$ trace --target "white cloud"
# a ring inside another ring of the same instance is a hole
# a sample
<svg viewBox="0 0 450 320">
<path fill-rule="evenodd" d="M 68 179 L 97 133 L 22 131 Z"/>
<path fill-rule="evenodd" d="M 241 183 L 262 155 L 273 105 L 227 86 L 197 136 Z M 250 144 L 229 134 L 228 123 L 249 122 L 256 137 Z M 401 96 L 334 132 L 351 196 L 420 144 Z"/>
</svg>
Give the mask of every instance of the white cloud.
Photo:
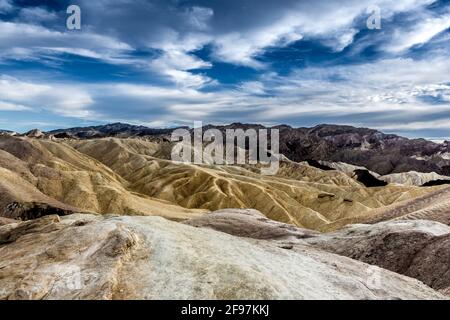
<svg viewBox="0 0 450 320">
<path fill-rule="evenodd" d="M 376 126 L 376 129 L 383 130 L 388 130 L 392 131 L 405 130 L 411 131 L 416 130 L 439 129 L 446 129 L 450 128 L 450 119 L 444 119 L 440 120 L 434 120 L 414 121 L 406 123 L 400 123 L 380 125 Z"/>
<path fill-rule="evenodd" d="M 116 2 L 123 10 L 99 10 L 103 6 L 107 6 L 110 0 L 102 0 L 91 4 L 98 15 L 91 25 L 83 25 L 83 32 L 62 32 L 36 25 L 46 19 L 39 9 L 22 13 L 22 22 L 0 22 L 0 59 L 39 59 L 40 55 L 59 57 L 59 53 L 68 53 L 149 71 L 159 85 L 73 83 L 69 84 L 40 82 L 0 76 L 0 110 L 44 109 L 53 113 L 87 119 L 95 115 L 110 119 L 135 120 L 159 124 L 199 120 L 215 122 L 242 121 L 271 123 L 299 121 L 303 118 L 349 117 L 359 114 L 367 115 L 377 113 L 386 118 L 389 126 L 399 124 L 395 116 L 405 112 L 425 118 L 429 114 L 448 111 L 450 65 L 447 52 L 431 55 L 426 60 L 390 59 L 356 65 L 310 68 L 295 71 L 285 77 L 270 72 L 270 67 L 259 61 L 257 57 L 272 47 L 283 47 L 301 39 L 318 41 L 335 51 L 341 51 L 351 45 L 358 31 L 356 24 L 367 15 L 366 8 L 370 5 L 379 5 L 383 20 L 388 20 L 398 12 L 418 14 L 411 20 L 419 22 L 412 30 L 408 26 L 381 40 L 389 42 L 389 50 L 400 55 L 412 46 L 429 42 L 437 34 L 448 28 L 449 16 L 430 16 L 424 7 L 435 0 L 347 0 L 344 7 L 339 1 L 283 1 L 245 1 L 255 6 L 250 13 L 240 1 L 210 1 L 211 8 L 178 6 L 164 2 Z M 206 45 L 211 45 L 212 57 L 220 61 L 257 68 L 263 73 L 259 79 L 242 83 L 234 87 L 222 86 L 204 74 L 196 74 L 193 70 L 211 68 L 211 63 L 193 55 L 194 51 L 202 49 Z M 155 58 L 133 57 L 131 53 L 140 48 L 157 49 L 161 53 Z M 203 92 L 205 85 L 215 84 L 214 91 Z M 430 97 L 440 101 L 435 105 L 423 100 Z M 87 1 L 85 13 L 90 14 Z M 369 122 L 373 120 L 371 115 L 364 121 Z M 0 0 L 0 6 L 9 2 Z M 425 119 L 420 125 L 427 126 Z M 26 20 L 36 24 L 22 23 Z M 374 127 L 381 124 L 373 122 Z"/>
<path fill-rule="evenodd" d="M 163 52 L 158 58 L 152 60 L 132 57 L 128 54 L 133 50 L 131 46 L 114 38 L 86 31 L 78 33 L 54 31 L 44 27 L 31 24 L 7 22 L 0 21 L 0 59 L 27 60 L 39 60 L 41 55 L 48 58 L 51 54 L 66 53 L 99 60 L 116 65 L 128 65 L 137 69 L 148 69 L 170 79 L 178 86 L 199 87 L 213 83 L 212 79 L 205 76 L 189 72 L 189 70 L 211 67 L 211 63 L 202 60 L 187 52 L 201 48 L 204 43 L 202 36 L 189 36 L 184 40 L 179 38 L 177 33 L 169 33 L 165 41 L 160 44 Z"/>
<path fill-rule="evenodd" d="M 43 22 L 48 22 L 53 21 L 58 19 L 57 13 L 49 11 L 39 7 L 26 7 L 21 9 L 20 10 L 20 11 L 17 19 L 23 22 L 35 23 L 39 24 Z"/>
<path fill-rule="evenodd" d="M 435 1 L 436 0 L 409 0 L 389 1 L 385 0 L 347 1 L 344 6 L 341 2 L 322 1 L 318 0 L 313 4 L 306 1 L 298 2 L 287 11 L 276 14 L 262 26 L 257 20 L 251 27 L 217 34 L 212 41 L 215 45 L 215 57 L 220 60 L 236 64 L 245 65 L 260 69 L 263 65 L 254 58 L 260 54 L 270 46 L 285 46 L 293 42 L 304 38 L 318 40 L 336 51 L 341 51 L 353 42 L 354 37 L 358 30 L 353 26 L 358 17 L 368 17 L 366 10 L 370 5 L 378 5 L 382 11 L 382 18 L 387 19 L 400 12 L 408 12 L 416 10 Z"/>
<path fill-rule="evenodd" d="M 265 88 L 264 83 L 257 81 L 248 81 L 241 84 L 240 88 L 245 94 L 254 95 L 254 94 L 258 95 L 265 94 L 266 92 Z"/>
<path fill-rule="evenodd" d="M 450 14 L 447 14 L 440 17 L 427 17 L 419 21 L 411 26 L 406 30 L 399 28 L 395 30 L 391 41 L 387 48 L 389 51 L 398 53 L 406 50 L 416 45 L 421 45 L 426 43 L 440 33 L 450 28 Z"/>
<path fill-rule="evenodd" d="M 450 63 L 448 59 L 436 57 L 428 60 L 392 59 L 357 65 L 302 69 L 294 72 L 287 76 L 280 76 L 274 73 L 263 74 L 259 80 L 246 82 L 234 88 L 223 88 L 210 92 L 204 92 L 193 86 L 163 86 L 121 83 L 83 84 L 65 84 L 37 83 L 4 76 L 0 78 L 0 95 L 4 101 L 15 105 L 26 106 L 35 109 L 45 109 L 53 113 L 86 119 L 94 116 L 106 119 L 155 123 L 159 126 L 188 123 L 195 120 L 206 122 L 222 123 L 235 121 L 269 123 L 300 122 L 304 119 L 344 119 L 356 116 L 351 123 L 380 128 L 431 128 L 437 123 L 433 115 L 448 113 L 450 119 Z M 423 100 L 424 96 L 440 99 L 440 103 L 432 104 Z M 405 113 L 411 118 L 406 122 Z"/>
<path fill-rule="evenodd" d="M 183 87 L 173 88 L 143 85 L 122 84 L 118 85 L 106 85 L 91 90 L 92 94 L 96 92 L 104 92 L 103 96 L 94 96 L 97 101 L 107 100 L 108 109 L 103 108 L 101 112 L 112 112 L 113 101 L 118 101 L 118 108 L 126 102 L 128 114 L 147 116 L 151 114 L 154 121 L 173 123 L 175 119 L 185 121 L 201 120 L 214 122 L 241 121 L 273 123 L 290 122 L 307 117 L 325 118 L 378 113 L 385 116 L 390 121 L 394 121 L 395 116 L 406 112 L 424 118 L 428 115 L 440 112 L 450 111 L 449 104 L 440 103 L 435 105 L 422 100 L 423 97 L 435 97 L 445 101 L 450 96 L 450 62 L 442 57 L 427 61 L 417 61 L 410 59 L 393 59 L 370 63 L 343 67 L 313 68 L 302 69 L 287 76 L 279 76 L 275 74 L 267 74 L 258 81 L 243 82 L 237 89 L 224 89 L 213 92 L 203 92 L 196 89 Z M 372 120 L 371 116 L 364 120 L 368 123 Z M 436 73 L 436 67 L 441 71 Z"/>
<path fill-rule="evenodd" d="M 153 48 L 162 50 L 166 60 L 177 54 L 181 57 L 208 44 L 212 44 L 213 56 L 221 61 L 258 68 L 264 67 L 256 58 L 268 48 L 274 46 L 282 47 L 303 38 L 319 40 L 336 51 L 341 51 L 351 44 L 357 31 L 355 23 L 359 17 L 365 17 L 367 8 L 372 5 L 380 6 L 383 19 L 387 19 L 400 12 L 411 12 L 422 14 L 425 6 L 436 0 L 348 0 L 344 5 L 337 1 L 316 0 L 312 3 L 305 1 L 287 1 L 281 6 L 278 1 L 271 0 L 263 2 L 248 0 L 248 5 L 253 7 L 251 12 L 243 10 L 241 2 L 223 4 L 221 1 L 211 1 L 208 7 L 190 6 L 176 6 L 167 2 L 114 2 L 114 6 L 118 10 L 104 10 L 104 7 L 112 6 L 112 0 L 106 0 L 99 2 L 82 2 L 85 14 L 95 14 L 97 18 L 90 21 L 91 25 L 85 24 L 83 32 L 77 33 L 60 32 L 29 24 L 0 22 L 0 49 L 4 52 L 14 48 L 21 48 L 38 50 L 42 47 L 57 52 L 65 51 L 93 58 L 102 59 L 110 63 L 136 63 L 122 52 L 136 48 Z M 410 40 L 402 40 L 394 50 L 400 50 L 416 43 L 424 43 L 445 26 L 449 19 L 443 18 L 425 22 L 418 32 L 405 35 Z M 54 13 L 48 12 L 41 8 L 23 8 L 19 17 L 26 21 L 38 24 L 54 17 Z M 184 74 L 184 78 L 192 78 L 186 74 L 189 68 L 169 65 L 171 73 Z M 186 61 L 187 57 L 182 57 L 182 61 Z M 0 0 L 5 4 L 7 0 Z"/>
<path fill-rule="evenodd" d="M 181 50 L 171 49 L 166 51 L 159 57 L 151 61 L 149 65 L 152 71 L 158 72 L 160 74 L 167 77 L 178 86 L 191 87 L 200 88 L 207 84 L 212 82 L 212 79 L 203 75 L 190 73 L 188 70 L 209 68 L 213 65 L 210 63 L 202 60 Z"/>
<path fill-rule="evenodd" d="M 190 8 L 189 8 L 186 13 L 186 21 L 187 19 L 189 25 L 193 27 L 193 29 L 199 30 L 203 30 L 208 29 L 208 25 L 210 21 L 214 14 L 213 10 L 209 8 L 195 6 Z"/>
<path fill-rule="evenodd" d="M 23 110 L 31 108 L 35 110 L 44 109 L 56 114 L 67 116 L 82 118 L 86 118 L 94 115 L 96 113 L 87 108 L 94 102 L 88 93 L 79 87 L 67 85 L 43 84 L 20 80 L 12 77 L 4 76 L 0 76 L 0 97 L 9 102 L 2 105 L 5 107 L 15 107 Z M 25 108 L 24 104 L 30 106 Z"/>
<path fill-rule="evenodd" d="M 21 111 L 30 110 L 32 109 L 23 105 L 17 104 L 16 104 L 0 100 L 0 111 Z"/>
<path fill-rule="evenodd" d="M 261 53 L 263 49 L 272 46 L 285 46 L 303 38 L 302 34 L 297 31 L 298 23 L 293 23 L 294 18 L 289 16 L 274 24 L 253 30 L 241 33 L 236 32 L 225 34 L 214 39 L 215 49 L 214 54 L 217 59 L 239 65 L 245 65 L 257 68 L 261 68 L 262 64 L 253 58 L 258 54 Z"/>
<path fill-rule="evenodd" d="M 435 58 L 428 61 L 417 61 L 410 59 L 393 59 L 359 65 L 340 67 L 302 69 L 288 76 L 266 75 L 259 81 L 244 82 L 238 90 L 226 90 L 207 94 L 196 91 L 186 92 L 182 91 L 166 92 L 161 96 L 157 89 L 141 89 L 147 93 L 149 98 L 164 102 L 170 116 L 165 118 L 190 120 L 230 121 L 269 122 L 275 123 L 295 121 L 310 117 L 322 118 L 351 116 L 357 114 L 378 114 L 391 124 L 401 120 L 404 113 L 425 119 L 430 115 L 441 112 L 450 112 L 450 107 L 448 103 L 431 104 L 422 100 L 423 97 L 435 97 L 447 102 L 450 95 L 450 61 L 444 58 Z M 362 121 L 368 125 L 377 126 L 370 115 Z"/>
<path fill-rule="evenodd" d="M 110 37 L 88 32 L 83 32 L 77 33 L 54 31 L 38 25 L 0 21 L 0 58 L 7 59 L 17 59 L 21 58 L 30 59 L 39 59 L 39 54 L 52 52 L 57 53 L 65 52 L 75 54 L 82 56 L 99 58 L 120 63 L 120 55 L 132 49 L 129 45 Z M 125 58 L 122 63 L 126 62 Z"/>
<path fill-rule="evenodd" d="M 6 13 L 10 11 L 14 8 L 10 0 L 0 0 L 0 13 Z"/>
<path fill-rule="evenodd" d="M 269 117 L 280 118 L 304 114 L 339 115 L 378 112 L 412 111 L 435 112 L 439 109 L 448 110 L 450 105 L 433 105 L 423 102 L 420 98 L 425 96 L 446 97 L 450 94 L 450 87 L 445 84 L 450 82 L 450 61 L 444 57 L 418 61 L 410 59 L 393 59 L 359 65 L 322 68 L 308 68 L 295 72 L 288 77 L 278 77 L 266 79 L 271 84 L 266 84 L 266 87 L 274 87 L 271 93 L 281 98 L 277 101 L 280 105 L 262 113 Z"/>
</svg>

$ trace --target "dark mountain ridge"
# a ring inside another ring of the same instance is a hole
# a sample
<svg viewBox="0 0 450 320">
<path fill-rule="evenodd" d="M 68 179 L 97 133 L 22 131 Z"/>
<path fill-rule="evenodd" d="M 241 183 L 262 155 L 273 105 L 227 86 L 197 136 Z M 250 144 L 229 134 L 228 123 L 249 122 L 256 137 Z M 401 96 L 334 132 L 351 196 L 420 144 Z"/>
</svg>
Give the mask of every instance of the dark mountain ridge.
<svg viewBox="0 0 450 320">
<path fill-rule="evenodd" d="M 112 124 L 84 127 L 77 127 L 73 128 L 52 130 L 46 133 L 53 135 L 64 134 L 78 138 L 83 139 L 93 138 L 112 137 L 121 137 L 125 138 L 129 137 L 146 136 L 154 136 L 171 134 L 174 128 L 170 129 L 159 129 L 151 128 L 143 126 L 132 125 L 124 123 L 112 123 Z"/>
<path fill-rule="evenodd" d="M 351 127 L 353 126 L 323 124 L 310 128 L 302 127 L 296 128 L 286 125 L 279 125 L 271 127 L 255 124 L 232 123 L 228 125 L 204 125 L 203 130 L 213 128 L 224 132 L 228 129 L 280 129 L 280 152 L 293 161 L 321 161 L 342 162 L 365 167 L 382 175 L 409 171 L 428 172 L 434 172 L 444 175 L 450 175 L 450 145 L 447 141 L 441 144 L 423 139 L 410 139 L 393 134 L 386 134 L 374 129 Z M 169 140 L 171 134 L 176 128 L 168 128 L 158 129 L 121 123 L 114 123 L 105 125 L 53 130 L 44 134 L 58 138 L 70 138 L 85 139 L 109 137 L 127 138 L 136 137 Z"/>
</svg>

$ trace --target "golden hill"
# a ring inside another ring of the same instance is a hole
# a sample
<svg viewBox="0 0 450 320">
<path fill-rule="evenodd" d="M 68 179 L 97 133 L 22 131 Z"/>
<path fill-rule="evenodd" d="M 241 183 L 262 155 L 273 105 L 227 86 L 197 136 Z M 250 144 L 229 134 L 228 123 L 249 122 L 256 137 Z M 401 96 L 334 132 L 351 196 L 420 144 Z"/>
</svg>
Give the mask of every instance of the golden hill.
<svg viewBox="0 0 450 320">
<path fill-rule="evenodd" d="M 166 159 L 170 147 L 166 144 L 159 144 L 143 140 L 107 138 L 93 140 L 75 140 L 67 142 L 80 152 L 98 160 L 119 175 L 129 183 L 128 188 L 134 192 L 169 201 L 186 208 L 200 208 L 208 210 L 216 210 L 226 208 L 251 208 L 259 210 L 272 219 L 314 229 L 339 219 L 359 215 L 373 209 L 427 193 L 430 189 L 413 187 L 393 186 L 374 188 L 367 188 L 345 174 L 337 171 L 325 171 L 305 165 L 286 161 L 282 162 L 280 170 L 276 176 L 262 176 L 253 167 L 225 166 L 203 166 L 187 164 L 178 164 Z"/>
<path fill-rule="evenodd" d="M 2 193 L 0 204 L 4 211 L 7 204 L 13 202 L 26 203 L 31 202 L 46 203 L 57 208 L 68 206 L 77 211 L 86 211 L 98 213 L 117 213 L 129 215 L 158 215 L 176 219 L 183 219 L 201 214 L 202 210 L 189 210 L 167 202 L 127 190 L 128 183 L 110 169 L 98 161 L 78 152 L 67 144 L 45 140 L 7 137 L 1 139 L 0 167 L 0 189 Z"/>
<path fill-rule="evenodd" d="M 348 224 L 354 224 L 358 223 L 371 224 L 391 220 L 431 220 L 450 225 L 450 187 L 445 186 L 421 196 L 392 204 L 388 206 L 377 208 L 370 211 L 367 214 L 338 220 L 328 225 L 321 228 L 322 231 L 330 231 L 339 229 Z"/>
<path fill-rule="evenodd" d="M 141 139 L 126 139 L 108 138 L 88 140 L 52 140 L 11 137 L 1 137 L 0 142 L 0 188 L 3 192 L 0 198 L 0 209 L 5 213 L 6 208 L 11 202 L 26 203 L 42 203 L 64 210 L 104 214 L 109 213 L 129 215 L 158 215 L 178 220 L 194 217 L 210 211 L 227 208 L 250 208 L 259 210 L 269 218 L 311 229 L 321 229 L 336 221 L 368 215 L 375 209 L 428 194 L 443 187 L 424 188 L 392 185 L 375 188 L 367 188 L 344 173 L 337 171 L 326 171 L 301 163 L 282 161 L 277 176 L 264 176 L 253 166 L 224 166 L 181 164 L 169 160 L 171 145 L 167 142 L 153 142 Z"/>
</svg>

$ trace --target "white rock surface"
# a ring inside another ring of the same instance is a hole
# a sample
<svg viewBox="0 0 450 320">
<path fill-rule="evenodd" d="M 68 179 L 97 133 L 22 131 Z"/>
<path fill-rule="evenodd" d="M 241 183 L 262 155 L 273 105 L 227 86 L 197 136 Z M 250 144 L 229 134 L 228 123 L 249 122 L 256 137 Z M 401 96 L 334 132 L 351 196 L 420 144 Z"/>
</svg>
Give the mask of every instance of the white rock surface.
<svg viewBox="0 0 450 320">
<path fill-rule="evenodd" d="M 157 217 L 117 216 L 100 216 L 76 214 L 64 217 L 49 216 L 26 222 L 10 224 L 0 227 L 0 299 L 441 299 L 446 298 L 417 280 L 344 257 L 300 245 L 295 250 L 283 249 L 270 241 L 237 237 L 209 229 L 197 228 Z"/>
<path fill-rule="evenodd" d="M 450 227 L 439 222 L 426 220 L 392 220 L 371 225 L 360 224 L 356 225 L 350 225 L 341 230 L 304 240 L 313 246 L 334 253 L 342 255 L 418 279 L 446 295 L 450 296 Z"/>
<path fill-rule="evenodd" d="M 358 166 L 342 162 L 319 161 L 321 164 L 329 167 L 338 171 L 340 171 L 347 174 L 347 175 L 352 176 L 355 170 L 366 170 L 375 177 L 378 178 L 380 175 L 378 173 L 371 171 L 366 168 L 362 166 Z"/>
</svg>

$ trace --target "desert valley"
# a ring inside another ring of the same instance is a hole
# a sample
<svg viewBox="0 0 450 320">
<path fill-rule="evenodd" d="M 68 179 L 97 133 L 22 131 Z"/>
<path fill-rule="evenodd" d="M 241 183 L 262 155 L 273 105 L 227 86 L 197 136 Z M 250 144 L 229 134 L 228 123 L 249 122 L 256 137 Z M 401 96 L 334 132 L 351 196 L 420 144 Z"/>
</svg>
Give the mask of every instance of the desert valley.
<svg viewBox="0 0 450 320">
<path fill-rule="evenodd" d="M 155 129 L 118 123 L 104 126 L 66 129 L 44 132 L 35 130 L 22 134 L 6 131 L 0 132 L 0 299 L 448 299 L 450 295 L 450 144 L 384 134 L 375 130 L 345 126 L 323 125 L 312 128 L 295 128 L 279 125 L 281 162 L 276 176 L 261 175 L 254 165 L 199 165 L 173 162 L 170 157 L 172 129 Z M 262 128 L 258 125 L 233 124 L 214 127 L 219 130 L 236 127 Z"/>
</svg>

